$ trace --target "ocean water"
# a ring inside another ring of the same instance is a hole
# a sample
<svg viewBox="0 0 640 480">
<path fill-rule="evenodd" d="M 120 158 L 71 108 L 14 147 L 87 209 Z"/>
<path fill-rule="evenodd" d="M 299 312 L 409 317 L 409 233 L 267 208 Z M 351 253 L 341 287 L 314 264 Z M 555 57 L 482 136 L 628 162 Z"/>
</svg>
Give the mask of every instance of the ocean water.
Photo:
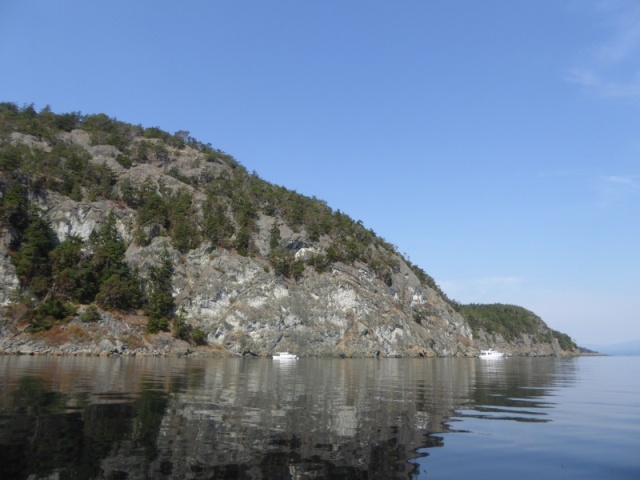
<svg viewBox="0 0 640 480">
<path fill-rule="evenodd" d="M 640 479 L 640 357 L 520 358 L 493 359 L 302 359 L 295 361 L 275 361 L 268 359 L 193 359 L 0 356 L 0 478 L 121 479 L 161 478 L 214 479 L 448 479 L 473 478 L 512 479 Z"/>
<path fill-rule="evenodd" d="M 449 432 L 442 435 L 444 448 L 428 450 L 429 456 L 418 461 L 420 471 L 416 478 L 460 479 L 473 474 L 482 478 L 511 479 L 548 478 L 611 479 L 640 479 L 640 357 L 584 357 L 575 359 L 511 359 L 483 368 L 482 380 L 476 383 L 473 402 L 458 408 L 451 418 Z"/>
</svg>

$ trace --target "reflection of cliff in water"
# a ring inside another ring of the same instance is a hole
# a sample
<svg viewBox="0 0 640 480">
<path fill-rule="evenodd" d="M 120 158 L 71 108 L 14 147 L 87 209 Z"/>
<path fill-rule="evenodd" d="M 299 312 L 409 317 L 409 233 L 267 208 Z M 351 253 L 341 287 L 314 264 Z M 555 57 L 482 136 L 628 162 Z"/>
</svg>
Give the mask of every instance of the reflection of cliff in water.
<svg viewBox="0 0 640 480">
<path fill-rule="evenodd" d="M 86 478 L 333 478 L 409 478 L 413 466 L 407 462 L 418 448 L 442 445 L 436 434 L 446 431 L 449 417 L 477 396 L 490 374 L 476 381 L 476 369 L 485 367 L 472 359 L 411 359 L 359 360 L 309 359 L 281 364 L 267 360 L 220 359 L 14 359 L 0 358 L 0 412 L 0 478 L 42 476 L 57 472 L 63 477 Z M 490 389 L 500 389 L 501 372 Z"/>
<path fill-rule="evenodd" d="M 318 474 L 322 476 L 353 477 L 407 478 L 411 467 L 406 461 L 417 447 L 438 441 L 428 435 L 440 430 L 447 416 L 469 389 L 468 375 L 460 371 L 461 362 L 437 361 L 306 360 L 285 365 L 261 361 L 227 362 L 222 369 L 207 369 L 201 385 L 171 397 L 169 409 L 176 414 L 164 416 L 158 443 L 161 460 L 179 471 L 197 470 L 208 476 L 235 478 L 239 475 L 250 479 L 258 470 L 266 477 Z"/>
</svg>

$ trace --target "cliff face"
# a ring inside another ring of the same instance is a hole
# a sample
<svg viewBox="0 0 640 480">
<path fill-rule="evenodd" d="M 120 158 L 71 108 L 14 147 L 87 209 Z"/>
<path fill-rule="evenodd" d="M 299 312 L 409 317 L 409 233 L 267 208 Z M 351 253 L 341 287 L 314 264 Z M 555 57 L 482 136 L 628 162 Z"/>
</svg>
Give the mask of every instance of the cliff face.
<svg viewBox="0 0 640 480">
<path fill-rule="evenodd" d="M 154 138 L 131 136 L 127 147 L 95 144 L 100 137 L 78 128 L 46 138 L 14 132 L 4 138 L 4 144 L 39 152 L 44 159 L 60 145 L 86 156 L 85 177 L 93 164 L 113 180 L 97 194 L 85 185 L 69 194 L 58 183 L 49 189 L 47 180 L 3 171 L 2 193 L 5 198 L 11 182 L 23 182 L 31 205 L 37 205 L 60 243 L 73 235 L 85 241 L 111 217 L 126 247 L 125 262 L 141 276 L 143 289 L 164 254 L 170 257 L 173 268 L 171 280 L 174 313 L 205 334 L 205 346 L 196 346 L 163 333 L 154 336 L 145 332 L 146 319 L 139 310 L 100 309 L 97 324 L 78 320 L 87 307 L 80 304 L 72 318 L 54 326 L 57 343 L 45 334 L 29 335 L 24 305 L 26 292 L 19 298 L 20 282 L 10 258 L 21 235 L 7 220 L 0 227 L 0 304 L 5 307 L 1 322 L 2 349 L 8 352 L 129 353 L 176 353 L 211 352 L 265 356 L 285 349 L 305 356 L 436 356 L 473 355 L 479 347 L 496 341 L 480 330 L 477 340 L 463 317 L 421 270 L 407 263 L 394 249 L 357 223 L 319 203 L 286 203 L 281 199 L 295 194 L 257 179 L 219 152 L 182 144 L 176 147 Z M 158 220 L 140 199 L 143 186 L 153 197 L 170 203 L 188 197 L 188 212 Z M 516 342 L 501 342 L 508 351 L 519 354 L 564 354 L 556 342 L 534 343 L 523 338 Z M 213 208 L 223 216 L 210 217 Z M 53 159 L 66 165 L 64 156 Z M 239 196 L 234 193 L 240 187 L 245 189 Z M 320 213 L 309 213 L 311 206 Z M 227 237 L 220 233 L 225 225 Z"/>
<path fill-rule="evenodd" d="M 129 264 L 139 269 L 143 278 L 164 252 L 168 250 L 174 265 L 172 284 L 177 310 L 184 312 L 192 325 L 199 327 L 206 333 L 208 344 L 231 353 L 265 355 L 282 350 L 293 351 L 301 355 L 345 356 L 446 356 L 471 353 L 472 333 L 465 321 L 440 295 L 428 286 L 421 285 L 415 274 L 402 262 L 392 277 L 391 287 L 377 278 L 365 264 L 349 265 L 339 262 L 322 274 L 308 267 L 299 279 L 293 280 L 274 273 L 263 257 L 244 257 L 235 252 L 205 244 L 182 255 L 173 248 L 169 237 L 155 237 L 148 246 L 137 245 L 131 239 L 136 219 L 135 212 L 105 201 L 79 203 L 52 193 L 37 199 L 60 241 L 72 234 L 87 238 L 90 232 L 105 221 L 109 212 L 115 212 L 118 228 L 129 242 L 126 257 Z M 10 304 L 11 294 L 20 285 L 8 257 L 6 241 L 0 247 L 2 278 L 0 297 L 5 306 Z M 428 317 L 419 324 L 412 318 L 415 309 L 429 310 Z M 263 218 L 264 224 L 274 220 Z M 104 317 L 114 316 L 105 311 Z"/>
</svg>

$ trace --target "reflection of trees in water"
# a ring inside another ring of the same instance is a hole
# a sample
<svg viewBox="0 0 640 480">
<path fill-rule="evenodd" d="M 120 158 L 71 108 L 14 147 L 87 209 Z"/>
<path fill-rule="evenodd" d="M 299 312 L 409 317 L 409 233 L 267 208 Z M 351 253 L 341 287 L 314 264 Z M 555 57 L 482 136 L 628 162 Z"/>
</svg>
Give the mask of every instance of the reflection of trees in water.
<svg viewBox="0 0 640 480">
<path fill-rule="evenodd" d="M 563 381 L 551 363 L 540 370 L 509 358 L 502 366 L 489 366 L 472 359 L 449 359 L 347 360 L 307 359 L 282 365 L 266 360 L 92 359 L 48 361 L 36 376 L 25 377 L 0 392 L 0 404 L 3 412 L 0 433 L 0 477 L 5 478 L 47 475 L 56 471 L 77 478 L 132 478 L 409 478 L 414 467 L 409 461 L 418 449 L 444 445 L 437 433 L 449 431 L 447 423 L 452 415 L 507 415 L 502 411 L 545 394 L 554 383 Z M 14 362 L 0 371 L 3 378 L 17 375 L 21 368 Z M 521 419 L 529 414 L 525 411 L 511 415 Z M 530 391 L 520 388 L 523 384 L 534 388 Z"/>
<path fill-rule="evenodd" d="M 126 437 L 122 430 L 128 431 L 132 416 L 123 415 L 126 405 L 117 404 L 96 406 L 88 404 L 88 394 L 67 395 L 49 390 L 47 383 L 43 378 L 34 375 L 21 378 L 10 394 L 14 397 L 12 407 L 8 411 L 3 407 L 2 421 L 0 425 L 0 478 L 24 478 L 33 473 L 39 478 L 61 470 L 76 478 L 93 478 L 99 474 L 99 460 L 108 454 L 112 443 Z"/>
<path fill-rule="evenodd" d="M 425 444 L 434 417 L 430 411 L 421 409 L 452 395 L 448 394 L 429 395 L 432 381 L 422 370 L 424 362 L 412 366 L 405 361 L 388 362 L 366 361 L 306 360 L 292 365 L 281 365 L 263 361 L 229 362 L 221 368 L 209 368 L 201 385 L 173 396 L 168 410 L 177 414 L 165 415 L 158 445 L 163 463 L 171 463 L 172 471 L 198 471 L 201 478 L 250 478 L 257 470 L 265 477 L 297 478 L 313 474 L 328 478 L 407 478 L 412 466 L 406 462 L 416 448 Z"/>
<path fill-rule="evenodd" d="M 10 412 L 3 413 L 0 425 L 0 478 L 25 478 L 33 474 L 39 478 L 48 476 L 53 472 L 62 472 L 62 478 L 97 478 L 101 476 L 101 460 L 110 456 L 115 451 L 140 452 L 147 463 L 157 455 L 155 447 L 159 429 L 168 399 L 166 394 L 157 390 L 143 388 L 139 396 L 134 401 L 124 400 L 117 395 L 107 396 L 106 403 L 92 403 L 90 392 L 64 393 L 48 390 L 46 377 L 30 376 L 21 378 L 12 393 L 14 401 Z"/>
<path fill-rule="evenodd" d="M 549 421 L 546 410 L 553 408 L 553 403 L 547 400 L 553 393 L 553 389 L 570 384 L 575 381 L 576 359 L 532 358 L 507 358 L 502 359 L 478 361 L 478 374 L 472 390 L 473 401 L 469 409 L 456 414 L 456 417 L 469 417 L 496 420 L 504 420 L 535 423 Z"/>
</svg>

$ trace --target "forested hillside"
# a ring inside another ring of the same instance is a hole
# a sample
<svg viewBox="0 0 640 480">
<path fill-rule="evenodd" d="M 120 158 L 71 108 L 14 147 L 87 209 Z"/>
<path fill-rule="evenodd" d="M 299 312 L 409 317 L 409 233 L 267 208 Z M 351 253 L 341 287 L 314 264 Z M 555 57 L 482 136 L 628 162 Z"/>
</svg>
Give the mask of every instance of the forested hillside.
<svg viewBox="0 0 640 480">
<path fill-rule="evenodd" d="M 548 343 L 557 340 L 562 348 L 570 351 L 578 348 L 568 335 L 549 328 L 540 317 L 525 308 L 513 305 L 497 304 L 470 304 L 460 306 L 460 310 L 474 332 L 484 332 L 489 335 L 498 335 L 508 342 L 517 341 L 523 334 L 527 334 L 537 342 L 542 343 Z"/>
<path fill-rule="evenodd" d="M 470 355 L 475 351 L 474 334 L 495 333 L 512 343 L 522 334 L 533 335 L 555 353 L 576 348 L 567 336 L 548 329 L 540 319 L 534 332 L 514 311 L 489 313 L 479 306 L 461 307 L 448 299 L 429 275 L 400 255 L 395 247 L 344 213 L 329 207 L 327 203 L 266 182 L 247 170 L 231 156 L 191 137 L 188 132 L 167 133 L 159 128 L 128 124 L 104 115 L 63 114 L 5 103 L 0 105 L 0 226 L 3 236 L 0 300 L 5 307 L 1 334 L 12 335 L 54 331 L 69 342 L 66 325 L 73 325 L 84 343 L 95 344 L 106 338 L 125 349 L 157 350 L 158 338 L 163 338 L 169 350 L 180 347 L 189 352 L 207 348 L 230 353 L 264 355 L 285 347 L 310 355 Z M 111 327 L 96 327 L 122 321 L 129 329 L 117 336 Z"/>
</svg>

